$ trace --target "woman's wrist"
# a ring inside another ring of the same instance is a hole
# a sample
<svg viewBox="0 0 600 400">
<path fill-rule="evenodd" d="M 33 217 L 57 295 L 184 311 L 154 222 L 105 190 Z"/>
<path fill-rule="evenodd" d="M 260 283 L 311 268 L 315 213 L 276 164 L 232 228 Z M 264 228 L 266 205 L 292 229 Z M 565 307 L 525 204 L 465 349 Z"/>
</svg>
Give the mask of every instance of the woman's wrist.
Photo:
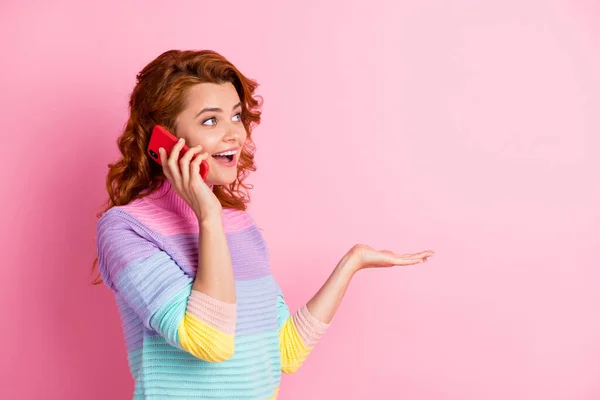
<svg viewBox="0 0 600 400">
<path fill-rule="evenodd" d="M 206 217 L 201 217 L 197 214 L 198 223 L 200 228 L 209 228 L 207 229 L 213 228 L 217 226 L 222 226 L 222 219 L 220 215 L 213 215 Z"/>
<path fill-rule="evenodd" d="M 341 259 L 336 267 L 336 269 L 340 270 L 344 275 L 349 275 L 350 279 L 360 268 L 360 264 L 352 253 L 348 253 Z"/>
</svg>

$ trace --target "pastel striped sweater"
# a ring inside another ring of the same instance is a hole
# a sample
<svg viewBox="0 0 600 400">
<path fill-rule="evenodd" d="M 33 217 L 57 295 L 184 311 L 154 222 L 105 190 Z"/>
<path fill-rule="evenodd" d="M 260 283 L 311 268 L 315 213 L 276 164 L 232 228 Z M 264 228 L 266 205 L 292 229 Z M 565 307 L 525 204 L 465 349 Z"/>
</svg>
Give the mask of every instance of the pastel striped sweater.
<svg viewBox="0 0 600 400">
<path fill-rule="evenodd" d="M 242 399 L 263 400 L 277 397 L 282 372 L 291 373 L 297 370 L 329 326 L 313 317 L 304 306 L 291 315 L 281 290 L 271 272 L 267 245 L 253 220 L 246 212 L 228 208 L 223 209 L 223 224 L 232 260 L 236 291 L 236 304 L 227 303 L 191 289 L 198 265 L 198 221 L 193 211 L 176 193 L 166 179 L 156 192 L 125 205 L 111 208 L 99 219 L 97 227 L 97 244 L 100 274 L 106 285 L 113 291 L 121 318 L 130 369 L 135 384 L 133 399 Z"/>
</svg>

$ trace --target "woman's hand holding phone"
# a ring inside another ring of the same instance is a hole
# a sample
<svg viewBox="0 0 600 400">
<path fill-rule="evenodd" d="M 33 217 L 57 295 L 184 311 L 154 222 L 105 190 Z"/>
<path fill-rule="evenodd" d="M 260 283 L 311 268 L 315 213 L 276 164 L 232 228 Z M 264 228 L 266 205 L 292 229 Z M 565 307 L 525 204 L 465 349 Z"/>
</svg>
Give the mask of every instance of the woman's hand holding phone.
<svg viewBox="0 0 600 400">
<path fill-rule="evenodd" d="M 200 163 L 211 156 L 207 153 L 201 153 L 203 146 L 197 146 L 189 148 L 177 163 L 179 154 L 185 143 L 183 137 L 175 145 L 168 156 L 165 149 L 161 147 L 159 151 L 164 174 L 180 197 L 190 206 L 195 213 L 200 223 L 218 218 L 221 218 L 222 207 L 218 199 L 207 184 L 203 181 L 200 175 Z M 195 154 L 197 155 L 190 163 L 190 160 Z"/>
</svg>

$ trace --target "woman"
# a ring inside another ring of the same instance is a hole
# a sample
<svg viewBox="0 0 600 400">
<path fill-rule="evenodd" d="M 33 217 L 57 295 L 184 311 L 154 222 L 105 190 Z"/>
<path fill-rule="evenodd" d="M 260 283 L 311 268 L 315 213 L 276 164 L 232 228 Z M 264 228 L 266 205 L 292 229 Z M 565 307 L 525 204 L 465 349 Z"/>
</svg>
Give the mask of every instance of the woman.
<svg viewBox="0 0 600 400">
<path fill-rule="evenodd" d="M 114 293 L 122 321 L 131 372 L 135 382 L 134 399 L 276 399 L 282 372 L 291 373 L 297 370 L 326 331 L 352 278 L 359 269 L 417 264 L 426 261 L 433 251 L 402 255 L 387 251 L 377 251 L 367 245 L 355 245 L 344 255 L 320 290 L 302 307 L 292 314 L 285 303 L 281 289 L 271 274 L 267 247 L 254 221 L 245 211 L 249 198 L 243 182 L 249 171 L 255 171 L 252 129 L 260 123 L 260 103 L 253 95 L 258 84 L 243 75 L 225 58 L 213 51 L 172 51 L 164 52 L 141 71 L 130 99 L 130 117 L 118 144 L 123 157 L 110 167 L 107 179 L 108 207 L 97 223 L 97 240 L 99 277 Z M 153 126 L 159 124 L 181 139 L 169 155 L 160 150 L 162 166 L 150 159 L 146 151 Z M 204 159 L 210 167 L 205 182 L 199 176 L 199 165 Z M 191 148 L 177 163 L 177 158 L 184 144 Z"/>
</svg>

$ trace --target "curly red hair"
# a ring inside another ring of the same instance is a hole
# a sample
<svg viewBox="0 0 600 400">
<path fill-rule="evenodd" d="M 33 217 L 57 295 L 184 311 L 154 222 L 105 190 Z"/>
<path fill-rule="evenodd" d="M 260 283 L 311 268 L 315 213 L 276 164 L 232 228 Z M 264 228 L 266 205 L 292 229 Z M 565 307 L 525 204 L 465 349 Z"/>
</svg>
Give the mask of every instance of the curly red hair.
<svg viewBox="0 0 600 400">
<path fill-rule="evenodd" d="M 127 204 L 136 199 L 142 198 L 154 192 L 166 178 L 160 165 L 150 160 L 146 152 L 152 129 L 157 124 L 161 125 L 171 132 L 175 132 L 175 120 L 186 104 L 185 90 L 196 84 L 203 83 L 214 83 L 219 84 L 231 82 L 239 95 L 242 106 L 242 122 L 248 134 L 240 155 L 236 180 L 229 185 L 213 185 L 213 191 L 223 207 L 245 210 L 250 199 L 248 191 L 253 186 L 242 183 L 249 173 L 256 170 L 254 159 L 255 147 L 251 134 L 253 128 L 260 124 L 262 101 L 261 96 L 253 96 L 258 84 L 245 76 L 223 56 L 212 50 L 193 51 L 169 50 L 160 55 L 141 70 L 137 76 L 137 83 L 131 94 L 129 103 L 130 115 L 123 133 L 116 141 L 122 156 L 119 160 L 108 165 L 109 169 L 106 180 L 106 186 L 109 196 L 104 210 L 97 214 L 98 219 L 112 207 Z M 101 284 L 102 280 L 99 273 L 91 283 Z M 92 264 L 92 274 L 96 268 L 98 258 Z"/>
</svg>

